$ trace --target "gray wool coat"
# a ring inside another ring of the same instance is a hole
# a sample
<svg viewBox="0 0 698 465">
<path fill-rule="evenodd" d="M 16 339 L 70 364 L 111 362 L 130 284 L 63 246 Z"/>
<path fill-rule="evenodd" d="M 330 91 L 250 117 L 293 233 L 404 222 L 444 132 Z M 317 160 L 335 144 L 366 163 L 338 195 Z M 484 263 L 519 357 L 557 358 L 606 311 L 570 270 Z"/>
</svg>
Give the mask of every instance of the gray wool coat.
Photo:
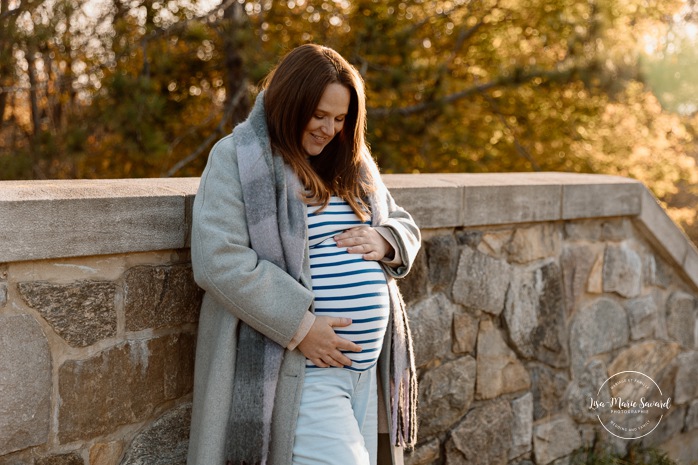
<svg viewBox="0 0 698 465">
<path fill-rule="evenodd" d="M 196 354 L 193 408 L 187 465 L 223 465 L 226 427 L 231 404 L 239 320 L 253 321 L 252 326 L 283 347 L 287 346 L 295 334 L 306 311 L 312 309 L 313 299 L 307 245 L 302 277 L 298 282 L 281 269 L 267 261 L 260 260 L 251 248 L 245 217 L 234 138 L 231 134 L 218 142 L 212 150 L 193 205 L 193 224 L 191 240 L 192 263 L 196 282 L 205 292 L 200 315 Z M 281 368 L 273 413 L 269 465 L 290 465 L 305 368 L 305 357 L 297 350 L 286 350 Z M 381 226 L 391 230 L 404 263 L 396 269 L 384 267 L 389 280 L 407 275 L 420 246 L 420 233 L 409 214 L 397 206 L 386 189 L 386 201 L 389 217 Z M 389 359 L 391 339 L 389 330 L 386 335 L 378 367 L 383 399 L 389 399 Z M 386 434 L 379 434 L 379 464 L 402 464 L 402 448 L 391 446 Z M 390 418 L 389 403 L 385 402 L 379 415 Z"/>
</svg>

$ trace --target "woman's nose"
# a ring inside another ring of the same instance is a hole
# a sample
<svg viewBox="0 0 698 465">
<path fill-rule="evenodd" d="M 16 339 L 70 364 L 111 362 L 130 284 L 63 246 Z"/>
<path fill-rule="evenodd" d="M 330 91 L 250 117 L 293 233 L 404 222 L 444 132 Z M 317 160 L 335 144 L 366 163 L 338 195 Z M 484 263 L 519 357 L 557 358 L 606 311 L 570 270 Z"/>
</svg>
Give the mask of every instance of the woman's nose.
<svg viewBox="0 0 698 465">
<path fill-rule="evenodd" d="M 326 117 L 323 121 L 322 125 L 322 129 L 325 134 L 330 135 L 334 135 L 334 121 Z"/>
</svg>

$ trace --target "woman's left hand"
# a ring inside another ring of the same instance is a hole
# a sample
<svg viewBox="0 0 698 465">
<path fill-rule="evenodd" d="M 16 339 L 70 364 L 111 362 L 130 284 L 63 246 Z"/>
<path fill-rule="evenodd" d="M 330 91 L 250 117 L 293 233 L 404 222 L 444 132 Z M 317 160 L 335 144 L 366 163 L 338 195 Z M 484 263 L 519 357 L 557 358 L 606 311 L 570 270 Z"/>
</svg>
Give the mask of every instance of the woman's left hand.
<svg viewBox="0 0 698 465">
<path fill-rule="evenodd" d="M 388 241 L 372 227 L 368 226 L 359 226 L 348 230 L 334 237 L 338 247 L 346 247 L 348 253 L 357 254 L 362 254 L 363 259 L 377 261 L 382 260 L 384 257 L 394 255 L 394 250 Z"/>
</svg>

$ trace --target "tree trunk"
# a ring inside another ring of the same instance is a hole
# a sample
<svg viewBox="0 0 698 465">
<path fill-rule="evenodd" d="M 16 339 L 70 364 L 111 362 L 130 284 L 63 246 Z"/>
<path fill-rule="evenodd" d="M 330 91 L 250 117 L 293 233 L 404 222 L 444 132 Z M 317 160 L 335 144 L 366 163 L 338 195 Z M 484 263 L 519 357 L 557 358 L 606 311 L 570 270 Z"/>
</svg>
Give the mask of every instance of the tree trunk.
<svg viewBox="0 0 698 465">
<path fill-rule="evenodd" d="M 243 59 L 240 53 L 241 44 L 238 38 L 244 22 L 244 16 L 243 5 L 236 1 L 231 3 L 224 11 L 223 43 L 226 95 L 225 108 L 231 116 L 229 122 L 231 126 L 245 119 L 250 107 L 247 91 L 247 77 L 245 72 Z"/>
<path fill-rule="evenodd" d="M 26 57 L 28 65 L 28 75 L 30 86 L 29 93 L 32 127 L 32 141 L 36 143 L 40 128 L 40 118 L 38 100 L 38 83 L 36 73 L 36 69 L 35 58 L 33 50 L 31 48 L 26 51 Z"/>
</svg>

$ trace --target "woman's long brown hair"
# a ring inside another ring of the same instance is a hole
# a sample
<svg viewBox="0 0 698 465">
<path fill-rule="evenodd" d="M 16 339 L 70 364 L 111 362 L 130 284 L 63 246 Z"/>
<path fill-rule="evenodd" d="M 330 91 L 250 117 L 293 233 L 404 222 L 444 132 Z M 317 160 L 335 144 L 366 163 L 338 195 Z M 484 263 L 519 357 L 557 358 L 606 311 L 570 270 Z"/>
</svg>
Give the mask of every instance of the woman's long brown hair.
<svg viewBox="0 0 698 465">
<path fill-rule="evenodd" d="M 365 140 L 366 124 L 365 96 L 362 78 L 356 69 L 333 49 L 312 44 L 307 44 L 296 48 L 286 55 L 264 81 L 265 94 L 264 99 L 265 111 L 272 147 L 292 168 L 306 189 L 304 201 L 313 205 L 327 206 L 331 195 L 343 197 L 363 222 L 369 218 L 369 208 L 364 199 L 373 188 L 370 169 L 362 169 L 364 153 L 369 154 Z M 341 84 L 350 91 L 350 104 L 343 128 L 322 151 L 319 155 L 309 157 L 302 145 L 303 132 L 313 115 L 327 86 L 333 83 Z"/>
</svg>

